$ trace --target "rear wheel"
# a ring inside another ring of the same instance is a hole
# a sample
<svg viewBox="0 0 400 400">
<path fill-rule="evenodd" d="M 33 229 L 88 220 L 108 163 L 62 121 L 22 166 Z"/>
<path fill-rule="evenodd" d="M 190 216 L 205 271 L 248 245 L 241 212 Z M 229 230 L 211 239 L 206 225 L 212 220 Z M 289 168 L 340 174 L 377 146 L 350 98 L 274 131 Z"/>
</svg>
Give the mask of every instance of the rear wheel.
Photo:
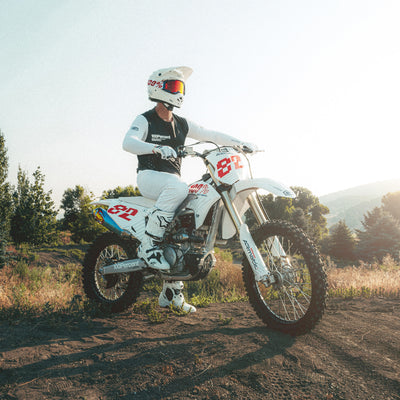
<svg viewBox="0 0 400 400">
<path fill-rule="evenodd" d="M 285 221 L 271 221 L 262 225 L 251 233 L 269 271 L 273 273 L 276 282 L 267 287 L 261 282 L 256 282 L 250 264 L 246 258 L 243 262 L 243 275 L 250 302 L 257 314 L 269 328 L 293 335 L 299 335 L 310 331 L 321 318 L 325 308 L 327 282 L 319 252 L 304 232 L 297 227 Z"/>
<path fill-rule="evenodd" d="M 143 279 L 142 273 L 139 272 L 102 275 L 99 271 L 100 268 L 105 266 L 129 259 L 137 258 L 137 251 L 138 243 L 132 240 L 125 240 L 113 233 L 107 232 L 96 239 L 88 250 L 83 263 L 83 285 L 86 296 L 95 301 L 113 312 L 119 312 L 128 308 L 131 304 L 135 302 L 139 294 Z"/>
</svg>

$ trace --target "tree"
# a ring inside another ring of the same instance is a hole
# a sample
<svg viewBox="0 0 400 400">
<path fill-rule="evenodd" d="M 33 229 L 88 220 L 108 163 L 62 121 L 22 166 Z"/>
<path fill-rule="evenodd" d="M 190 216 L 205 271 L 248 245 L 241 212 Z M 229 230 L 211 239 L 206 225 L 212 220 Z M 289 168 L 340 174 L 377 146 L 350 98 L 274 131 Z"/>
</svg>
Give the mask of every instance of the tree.
<svg viewBox="0 0 400 400">
<path fill-rule="evenodd" d="M 271 194 L 264 196 L 260 196 L 263 205 L 270 219 L 281 219 L 289 221 L 303 229 L 305 232 L 317 242 L 328 232 L 327 227 L 327 223 L 325 215 L 329 213 L 329 209 L 320 203 L 318 197 L 314 196 L 309 189 L 299 187 L 291 187 L 296 194 L 296 198 L 292 199 L 283 197 L 275 197 Z M 255 218 L 249 210 L 246 214 L 246 222 L 251 228 L 255 223 Z"/>
<path fill-rule="evenodd" d="M 292 187 L 292 189 L 295 193 L 296 197 L 293 201 L 293 205 L 295 208 L 299 208 L 303 210 L 304 216 L 307 222 L 307 227 L 306 232 L 315 242 L 319 242 L 328 232 L 327 225 L 327 221 L 325 217 L 329 212 L 329 208 L 319 202 L 319 198 L 313 195 L 310 190 L 302 187 Z"/>
<path fill-rule="evenodd" d="M 11 220 L 11 237 L 15 243 L 30 243 L 35 245 L 53 242 L 56 224 L 55 218 L 57 213 L 54 207 L 54 203 L 51 198 L 51 191 L 45 193 L 44 186 L 44 177 L 39 166 L 33 174 L 34 182 L 31 184 L 26 173 L 19 168 L 17 188 L 13 195 L 14 209 L 14 213 Z"/>
<path fill-rule="evenodd" d="M 308 227 L 308 222 L 304 212 L 301 208 L 298 207 L 297 209 L 296 207 L 291 215 L 291 219 L 290 217 L 291 222 L 300 228 L 305 231 L 307 231 Z"/>
<path fill-rule="evenodd" d="M 62 223 L 62 228 L 71 231 L 71 237 L 74 242 L 78 243 L 82 240 L 89 242 L 94 240 L 97 235 L 104 230 L 95 220 L 92 215 L 94 207 L 91 203 L 94 197 L 92 193 L 88 193 L 82 186 L 76 185 L 74 189 L 69 188 L 64 192 L 61 203 L 61 207 L 64 211 L 64 217 Z"/>
<path fill-rule="evenodd" d="M 103 191 L 102 195 L 102 199 L 116 198 L 123 197 L 130 197 L 139 196 L 141 195 L 139 189 L 136 187 L 134 187 L 131 185 L 128 186 L 123 188 L 119 186 L 113 189 L 107 190 L 108 191 Z"/>
<path fill-rule="evenodd" d="M 369 229 L 377 223 L 383 214 L 383 210 L 379 207 L 375 207 L 372 211 L 368 211 L 364 216 L 364 221 L 361 222 L 366 231 Z M 359 230 L 356 231 L 359 232 Z"/>
<path fill-rule="evenodd" d="M 400 244 L 400 226 L 398 221 L 390 214 L 382 208 L 375 207 L 372 211 L 364 215 L 364 220 L 362 223 L 365 231 L 357 230 L 358 242 L 356 250 L 360 259 L 371 261 L 375 259 L 381 260 L 385 255 L 389 254 L 397 259 L 399 258 Z"/>
<path fill-rule="evenodd" d="M 400 222 L 400 191 L 393 193 L 389 193 L 382 198 L 382 209 L 388 212 L 396 219 Z"/>
<path fill-rule="evenodd" d="M 353 260 L 355 255 L 354 253 L 356 240 L 348 226 L 346 224 L 344 220 L 340 220 L 338 223 L 331 228 L 331 234 L 329 235 L 328 248 L 328 254 L 333 257 L 340 260 Z"/>
<path fill-rule="evenodd" d="M 271 194 L 266 195 L 261 195 L 260 198 L 264 208 L 266 211 L 270 219 L 280 219 L 289 220 L 292 212 L 293 212 L 294 208 L 292 204 L 292 200 L 290 198 L 280 197 L 276 197 Z"/>
<path fill-rule="evenodd" d="M 5 139 L 3 134 L 0 129 L 0 268 L 2 268 L 6 261 L 6 245 L 9 238 L 10 225 L 10 221 L 12 213 L 12 204 L 11 187 L 6 181 L 8 173 L 8 164 L 7 149 L 5 145 Z"/>
</svg>

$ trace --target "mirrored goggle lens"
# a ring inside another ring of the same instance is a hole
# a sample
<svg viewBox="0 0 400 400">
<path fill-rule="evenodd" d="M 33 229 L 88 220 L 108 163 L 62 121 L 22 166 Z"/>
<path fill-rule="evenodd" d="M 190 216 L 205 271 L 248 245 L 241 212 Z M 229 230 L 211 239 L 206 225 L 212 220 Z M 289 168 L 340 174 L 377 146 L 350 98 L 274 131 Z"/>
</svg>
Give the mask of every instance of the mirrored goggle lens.
<svg viewBox="0 0 400 400">
<path fill-rule="evenodd" d="M 168 81 L 164 81 L 163 85 L 163 89 L 168 92 L 172 94 L 175 94 L 180 93 L 184 94 L 184 91 L 185 87 L 183 82 L 182 81 L 174 80 L 170 80 Z"/>
</svg>

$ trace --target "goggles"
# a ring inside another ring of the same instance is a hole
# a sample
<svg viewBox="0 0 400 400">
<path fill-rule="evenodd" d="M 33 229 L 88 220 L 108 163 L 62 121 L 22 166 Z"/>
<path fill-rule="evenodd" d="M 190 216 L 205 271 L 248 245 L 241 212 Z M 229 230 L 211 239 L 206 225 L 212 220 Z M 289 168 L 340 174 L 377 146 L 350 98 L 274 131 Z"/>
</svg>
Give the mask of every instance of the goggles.
<svg viewBox="0 0 400 400">
<path fill-rule="evenodd" d="M 163 86 L 162 89 L 167 92 L 173 94 L 179 94 L 177 93 L 185 94 L 185 86 L 183 82 L 178 80 L 167 80 L 163 82 Z"/>
</svg>

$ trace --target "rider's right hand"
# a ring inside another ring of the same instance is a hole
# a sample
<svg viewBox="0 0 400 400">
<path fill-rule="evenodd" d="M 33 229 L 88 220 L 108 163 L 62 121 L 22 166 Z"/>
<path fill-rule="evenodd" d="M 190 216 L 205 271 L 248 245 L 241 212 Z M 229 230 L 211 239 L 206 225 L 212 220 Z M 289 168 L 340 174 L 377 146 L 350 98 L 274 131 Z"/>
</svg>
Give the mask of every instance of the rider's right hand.
<svg viewBox="0 0 400 400">
<path fill-rule="evenodd" d="M 248 153 L 253 153 L 257 151 L 258 150 L 258 146 L 255 144 L 248 142 L 242 142 L 241 145 L 242 146 L 244 151 Z"/>
<path fill-rule="evenodd" d="M 164 146 L 158 145 L 160 146 L 155 146 L 153 149 L 153 153 L 156 154 L 160 154 L 162 159 L 177 158 L 177 154 L 174 149 L 169 146 Z"/>
</svg>

